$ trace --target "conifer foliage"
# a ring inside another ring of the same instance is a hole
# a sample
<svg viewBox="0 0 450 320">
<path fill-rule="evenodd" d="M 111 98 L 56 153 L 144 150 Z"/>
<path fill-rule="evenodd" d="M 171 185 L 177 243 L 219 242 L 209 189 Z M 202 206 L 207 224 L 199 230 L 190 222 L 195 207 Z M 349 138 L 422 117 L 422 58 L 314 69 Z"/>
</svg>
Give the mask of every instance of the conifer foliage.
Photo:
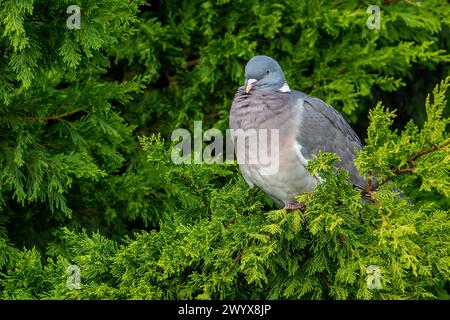
<svg viewBox="0 0 450 320">
<path fill-rule="evenodd" d="M 375 1 L 365 4 L 353 1 L 208 1 L 80 0 L 0 0 L 0 241 L 0 299 L 444 299 L 450 299 L 450 106 L 448 99 L 450 84 L 450 5 L 444 0 L 412 1 Z M 356 161 L 357 169 L 370 180 L 363 194 L 348 183 L 348 173 L 332 167 L 340 158 L 328 153 L 319 154 L 307 166 L 311 174 L 319 173 L 325 180 L 313 192 L 298 196 L 306 205 L 306 210 L 281 211 L 258 190 L 247 187 L 234 164 L 174 164 L 171 160 L 171 131 L 179 127 L 192 129 L 194 120 L 202 120 L 204 128 L 227 128 L 229 108 L 236 88 L 243 83 L 243 65 L 252 55 L 263 53 L 279 59 L 291 87 L 323 99 L 341 111 L 365 141 Z M 380 29 L 367 28 L 369 3 L 381 8 Z M 68 28 L 68 6 L 80 7 L 80 28 Z"/>
</svg>

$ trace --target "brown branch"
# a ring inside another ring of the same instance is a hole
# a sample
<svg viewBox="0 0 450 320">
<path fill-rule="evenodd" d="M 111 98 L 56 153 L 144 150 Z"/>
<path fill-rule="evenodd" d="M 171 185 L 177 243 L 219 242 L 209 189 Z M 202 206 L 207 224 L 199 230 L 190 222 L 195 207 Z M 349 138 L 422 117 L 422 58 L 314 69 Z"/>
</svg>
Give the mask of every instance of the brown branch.
<svg viewBox="0 0 450 320">
<path fill-rule="evenodd" d="M 235 218 L 232 218 L 230 219 L 223 225 L 225 229 L 228 229 L 229 225 L 234 224 L 235 220 Z"/>
<path fill-rule="evenodd" d="M 327 273 L 321 273 L 320 275 L 322 282 L 325 286 L 328 291 L 330 288 L 330 287 L 327 275 L 325 274 Z"/>
<path fill-rule="evenodd" d="M 243 253 L 243 249 L 240 249 L 237 255 L 237 256 L 232 260 L 236 263 L 240 261 L 242 257 Z M 254 239 L 250 239 L 249 241 L 248 239 L 247 247 L 250 247 L 253 243 Z"/>
<path fill-rule="evenodd" d="M 440 145 L 428 148 L 429 149 L 423 149 L 418 153 L 412 157 L 411 157 L 409 161 L 411 162 L 415 162 L 416 160 L 424 155 L 438 150 L 443 149 L 449 145 L 450 145 L 450 138 Z"/>
<path fill-rule="evenodd" d="M 396 168 L 396 169 L 392 171 L 395 175 L 401 174 L 404 173 L 412 173 L 414 169 L 415 168 Z"/>
<path fill-rule="evenodd" d="M 376 188 L 372 187 L 372 176 L 369 176 L 367 180 L 366 186 L 365 187 L 362 191 L 362 195 L 369 195 L 372 200 L 376 203 L 378 204 L 379 201 L 378 200 L 376 197 L 375 193 L 373 190 Z"/>
<path fill-rule="evenodd" d="M 243 253 L 243 252 L 244 251 L 240 250 L 237 255 L 234 259 L 234 262 L 237 262 L 241 260 Z"/>
<path fill-rule="evenodd" d="M 195 59 L 187 61 L 187 67 L 191 67 L 194 66 L 200 62 L 200 59 L 198 58 L 196 59 Z"/>
<path fill-rule="evenodd" d="M 388 182 L 392 180 L 394 177 L 404 173 L 412 173 L 414 170 L 414 168 L 396 168 L 392 170 L 391 171 L 391 172 L 393 175 L 387 177 L 380 182 L 375 185 L 372 189 L 376 189 Z"/>
<path fill-rule="evenodd" d="M 95 208 L 90 207 L 86 207 L 86 208 L 79 209 L 80 214 L 81 213 L 85 213 L 87 214 L 92 213 L 97 211 L 97 209 Z"/>
<path fill-rule="evenodd" d="M 22 119 L 32 121 L 43 121 L 58 120 L 65 117 L 69 116 L 84 110 L 84 108 L 80 108 L 75 110 L 58 115 L 51 116 L 45 117 L 22 117 Z"/>
<path fill-rule="evenodd" d="M 173 87 L 176 90 L 178 90 L 178 85 L 175 79 L 170 75 L 168 71 L 163 71 L 163 73 L 167 80 L 169 84 L 169 86 Z"/>
</svg>

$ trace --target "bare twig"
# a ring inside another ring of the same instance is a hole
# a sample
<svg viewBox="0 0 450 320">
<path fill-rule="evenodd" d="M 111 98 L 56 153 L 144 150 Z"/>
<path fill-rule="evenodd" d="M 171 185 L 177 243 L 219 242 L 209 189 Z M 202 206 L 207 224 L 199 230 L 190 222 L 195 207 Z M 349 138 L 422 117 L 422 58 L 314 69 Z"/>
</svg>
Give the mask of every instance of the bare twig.
<svg viewBox="0 0 450 320">
<path fill-rule="evenodd" d="M 200 59 L 198 58 L 196 59 L 195 59 L 187 61 L 187 66 L 190 67 L 194 66 L 200 62 Z"/>
<path fill-rule="evenodd" d="M 80 108 L 72 111 L 57 115 L 50 116 L 44 117 L 30 117 L 32 116 L 26 117 L 22 117 L 22 119 L 32 121 L 43 121 L 58 120 L 65 117 L 69 116 L 84 110 L 84 108 Z"/>
<path fill-rule="evenodd" d="M 326 273 L 322 273 L 320 274 L 321 278 L 321 279 L 327 290 L 331 289 L 330 288 L 330 287 L 327 275 Z"/>
<path fill-rule="evenodd" d="M 414 162 L 420 157 L 426 154 L 439 150 L 443 149 L 449 145 L 450 145 L 450 138 L 449 138 L 440 145 L 428 148 L 429 149 L 423 149 L 418 153 L 412 157 L 411 158 L 409 161 Z"/>
<path fill-rule="evenodd" d="M 237 255 L 237 256 L 232 260 L 236 263 L 240 261 L 242 257 L 243 253 L 243 249 L 240 249 Z M 254 239 L 249 239 L 247 245 L 247 247 L 250 247 L 253 243 Z"/>
<path fill-rule="evenodd" d="M 165 71 L 163 72 L 169 84 L 169 86 L 173 87 L 176 90 L 178 90 L 178 85 L 175 79 L 170 75 L 168 71 Z"/>
<path fill-rule="evenodd" d="M 239 260 L 242 258 L 243 252 L 244 251 L 240 250 L 237 255 L 234 259 L 235 262 L 241 261 Z"/>
</svg>

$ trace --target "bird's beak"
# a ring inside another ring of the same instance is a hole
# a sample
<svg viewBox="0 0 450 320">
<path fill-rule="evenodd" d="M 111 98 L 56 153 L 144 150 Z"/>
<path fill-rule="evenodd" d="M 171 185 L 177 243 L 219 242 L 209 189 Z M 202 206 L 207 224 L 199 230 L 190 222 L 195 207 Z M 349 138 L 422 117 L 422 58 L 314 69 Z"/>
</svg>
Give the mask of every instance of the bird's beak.
<svg viewBox="0 0 450 320">
<path fill-rule="evenodd" d="M 248 94 L 254 86 L 256 81 L 258 80 L 254 79 L 248 79 L 246 87 L 246 93 Z"/>
</svg>

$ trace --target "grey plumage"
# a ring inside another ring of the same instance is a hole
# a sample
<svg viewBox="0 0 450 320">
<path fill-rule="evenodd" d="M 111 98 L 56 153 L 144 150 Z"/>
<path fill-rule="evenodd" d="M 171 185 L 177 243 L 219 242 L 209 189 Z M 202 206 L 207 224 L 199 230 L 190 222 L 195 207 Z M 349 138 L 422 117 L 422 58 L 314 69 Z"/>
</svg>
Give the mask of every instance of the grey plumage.
<svg viewBox="0 0 450 320">
<path fill-rule="evenodd" d="M 306 95 L 306 94 L 294 91 L 293 94 L 299 96 L 299 99 L 304 99 L 304 110 L 299 125 L 306 134 L 299 134 L 297 138 L 299 144 L 306 148 L 305 152 L 309 158 L 320 151 L 325 152 L 327 151 L 336 153 L 342 161 L 335 163 L 337 167 L 349 171 L 351 182 L 358 187 L 363 188 L 365 184 L 364 180 L 358 173 L 354 163 L 356 157 L 355 150 L 359 151 L 363 148 L 359 138 L 341 114 L 329 105 L 317 98 Z"/>
<path fill-rule="evenodd" d="M 292 208 L 296 196 L 313 189 L 320 181 L 320 177 L 310 175 L 305 168 L 308 161 L 321 150 L 335 153 L 342 159 L 336 165 L 350 172 L 350 182 L 362 188 L 365 182 L 358 174 L 353 162 L 355 158 L 355 151 L 362 148 L 359 138 L 346 121 L 336 110 L 321 100 L 303 93 L 289 89 L 281 68 L 275 60 L 265 56 L 258 56 L 249 61 L 246 67 L 246 77 L 245 86 L 239 88 L 234 98 L 230 113 L 230 129 L 279 129 L 279 169 L 275 175 L 261 175 L 261 164 L 239 163 L 240 169 L 246 181 L 251 186 L 255 185 L 277 201 L 284 204 L 286 208 Z M 248 145 L 236 146 L 236 155 L 247 152 Z"/>
</svg>

